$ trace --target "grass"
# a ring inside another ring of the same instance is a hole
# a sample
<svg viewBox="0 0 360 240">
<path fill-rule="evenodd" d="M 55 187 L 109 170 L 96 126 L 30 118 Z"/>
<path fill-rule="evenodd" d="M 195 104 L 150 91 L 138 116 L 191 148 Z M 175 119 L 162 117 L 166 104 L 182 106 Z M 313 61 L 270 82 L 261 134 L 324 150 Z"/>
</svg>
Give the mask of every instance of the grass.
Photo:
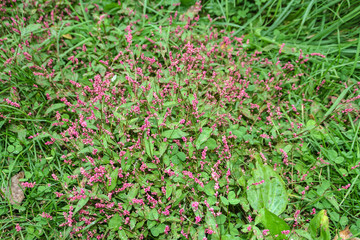
<svg viewBox="0 0 360 240">
<path fill-rule="evenodd" d="M 359 205 L 359 101 L 359 28 L 357 22 L 360 5 L 359 1 L 281 0 L 257 1 L 211 0 L 195 5 L 190 1 L 124 1 L 120 4 L 112 1 L 66 1 L 55 2 L 7 1 L 1 3 L 0 56 L 0 129 L 1 202 L 0 209 L 0 236 L 6 239 L 286 239 L 331 239 L 348 225 L 353 237 L 360 236 Z M 13 191 L 25 195 L 14 200 L 9 196 Z M 22 171 L 25 178 L 15 179 Z"/>
</svg>

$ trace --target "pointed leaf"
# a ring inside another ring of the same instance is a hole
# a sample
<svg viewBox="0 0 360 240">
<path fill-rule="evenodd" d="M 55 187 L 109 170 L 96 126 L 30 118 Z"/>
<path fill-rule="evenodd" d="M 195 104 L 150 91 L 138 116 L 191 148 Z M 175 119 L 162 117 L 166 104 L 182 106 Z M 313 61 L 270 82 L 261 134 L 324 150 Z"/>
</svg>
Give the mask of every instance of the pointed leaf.
<svg viewBox="0 0 360 240">
<path fill-rule="evenodd" d="M 285 230 L 290 230 L 290 228 L 286 222 L 282 219 L 265 208 L 263 208 L 260 213 L 261 217 L 260 216 L 260 221 L 265 227 L 265 228 L 270 230 L 270 234 L 273 236 L 279 235 L 274 239 L 286 239 L 286 235 L 282 234 L 281 232 Z"/>
<path fill-rule="evenodd" d="M 185 132 L 184 132 L 179 129 L 176 129 L 172 130 L 168 130 L 164 131 L 161 135 L 164 137 L 171 139 L 173 139 L 185 137 L 189 134 Z"/>
<path fill-rule="evenodd" d="M 211 135 L 212 131 L 212 129 L 207 127 L 205 128 L 204 128 L 202 132 L 199 136 L 196 141 L 196 147 L 197 149 L 201 149 L 201 147 L 202 143 L 206 142 Z"/>
</svg>

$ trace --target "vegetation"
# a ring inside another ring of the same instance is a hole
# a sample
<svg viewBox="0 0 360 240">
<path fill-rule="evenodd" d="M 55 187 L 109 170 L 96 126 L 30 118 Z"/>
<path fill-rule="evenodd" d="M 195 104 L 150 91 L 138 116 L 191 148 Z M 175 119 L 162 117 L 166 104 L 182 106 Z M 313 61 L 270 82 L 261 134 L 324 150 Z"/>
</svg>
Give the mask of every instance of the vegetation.
<svg viewBox="0 0 360 240">
<path fill-rule="evenodd" d="M 276 239 L 310 239 L 355 238 L 360 235 L 359 205 L 360 175 L 359 114 L 360 92 L 359 69 L 360 29 L 358 24 L 360 1 L 282 0 L 211 0 L 200 2 L 180 0 L 143 1 L 77 0 L 45 1 L 25 0 L 21 1 L 5 0 L 0 3 L 1 26 L 0 31 L 0 159 L 1 173 L 0 236 L 5 239 Z"/>
</svg>

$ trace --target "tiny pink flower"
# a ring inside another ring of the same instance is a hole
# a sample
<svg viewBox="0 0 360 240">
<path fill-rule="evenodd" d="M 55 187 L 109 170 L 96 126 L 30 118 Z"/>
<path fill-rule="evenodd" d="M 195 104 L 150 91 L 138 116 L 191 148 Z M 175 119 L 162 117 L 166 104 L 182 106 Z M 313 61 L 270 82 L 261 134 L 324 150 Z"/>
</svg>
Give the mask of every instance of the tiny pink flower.
<svg viewBox="0 0 360 240">
<path fill-rule="evenodd" d="M 17 223 L 15 228 L 17 232 L 21 231 L 21 228 L 19 224 L 18 225 Z"/>
<path fill-rule="evenodd" d="M 167 224 L 164 231 L 164 233 L 167 235 L 170 230 L 170 228 Z"/>
<path fill-rule="evenodd" d="M 196 212 L 197 208 L 198 210 L 199 203 L 197 202 L 193 202 L 192 205 L 192 206 Z"/>
</svg>

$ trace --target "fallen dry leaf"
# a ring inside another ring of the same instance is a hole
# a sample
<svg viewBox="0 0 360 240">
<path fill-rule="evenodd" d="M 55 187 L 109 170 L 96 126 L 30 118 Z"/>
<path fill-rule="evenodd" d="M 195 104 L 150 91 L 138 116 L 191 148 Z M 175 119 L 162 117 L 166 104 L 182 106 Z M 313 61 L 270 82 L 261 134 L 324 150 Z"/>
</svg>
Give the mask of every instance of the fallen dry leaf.
<svg viewBox="0 0 360 240">
<path fill-rule="evenodd" d="M 183 22 L 186 22 L 190 17 L 190 20 L 193 20 L 198 14 L 201 10 L 201 8 L 195 4 L 196 5 L 191 6 L 184 14 L 180 16 L 179 20 Z"/>
<path fill-rule="evenodd" d="M 356 238 L 350 238 L 353 236 L 349 229 L 350 226 L 347 226 L 344 230 L 339 232 L 340 233 L 336 235 L 333 240 L 338 240 L 339 237 L 341 238 L 339 240 L 348 240 L 346 239 L 353 240 L 360 240 L 360 239 L 355 237 Z"/>
<path fill-rule="evenodd" d="M 5 198 L 10 200 L 11 205 L 16 203 L 19 204 L 23 201 L 25 197 L 23 189 L 21 188 L 19 180 L 23 178 L 24 178 L 24 172 L 20 172 L 16 175 L 15 175 L 11 178 L 11 182 L 10 189 L 8 187 L 6 190 L 2 189 L 2 190 L 5 194 Z M 11 193 L 10 195 L 10 191 L 11 189 Z"/>
<path fill-rule="evenodd" d="M 71 35 L 69 34 L 65 34 L 61 36 L 64 38 L 69 39 L 71 39 L 69 40 L 73 39 Z"/>
</svg>

